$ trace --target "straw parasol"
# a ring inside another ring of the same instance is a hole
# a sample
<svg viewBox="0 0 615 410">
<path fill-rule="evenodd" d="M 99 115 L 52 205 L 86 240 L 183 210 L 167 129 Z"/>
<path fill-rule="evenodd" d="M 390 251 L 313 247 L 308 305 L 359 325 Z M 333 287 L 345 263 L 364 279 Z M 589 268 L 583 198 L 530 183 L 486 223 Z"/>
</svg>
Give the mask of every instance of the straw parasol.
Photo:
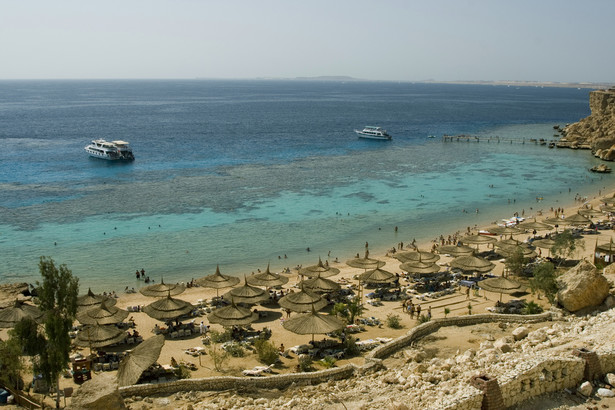
<svg viewBox="0 0 615 410">
<path fill-rule="evenodd" d="M 521 251 L 522 257 L 528 259 L 535 258 L 537 255 L 535 251 L 528 247 L 519 245 L 511 245 L 507 246 L 500 246 L 498 253 L 508 258 L 512 256 L 519 250 Z"/>
<path fill-rule="evenodd" d="M 605 253 L 606 254 L 611 255 L 615 254 L 615 245 L 612 240 L 608 243 L 603 244 L 595 246 L 595 250 L 601 253 Z"/>
<path fill-rule="evenodd" d="M 196 280 L 196 283 L 204 287 L 211 288 L 215 288 L 218 296 L 219 296 L 219 289 L 228 287 L 232 287 L 238 284 L 241 278 L 237 277 L 220 274 L 219 265 L 217 265 L 215 274 L 205 276 Z"/>
<path fill-rule="evenodd" d="M 369 252 L 367 249 L 363 258 L 356 258 L 346 261 L 347 265 L 352 267 L 366 269 L 373 269 L 381 267 L 387 264 L 383 261 L 375 259 L 369 258 Z"/>
<path fill-rule="evenodd" d="M 94 325 L 88 325 L 78 332 L 74 342 L 79 346 L 94 348 L 103 347 L 122 342 L 127 337 L 127 333 L 119 329 L 113 325 L 102 325 L 96 324 Z"/>
<path fill-rule="evenodd" d="M 575 214 L 568 217 L 564 218 L 564 221 L 569 225 L 574 226 L 578 226 L 587 225 L 591 223 L 591 219 L 588 218 L 578 213 Z"/>
<path fill-rule="evenodd" d="M 549 256 L 552 248 L 555 244 L 556 243 L 553 239 L 547 238 L 543 239 L 535 240 L 531 244 L 538 248 L 547 249 L 548 251 Z"/>
<path fill-rule="evenodd" d="M 542 222 L 537 221 L 535 218 L 531 221 L 525 221 L 519 224 L 518 227 L 521 228 L 531 230 L 538 230 L 536 231 L 545 230 L 549 230 L 553 229 L 553 226 L 549 224 Z"/>
<path fill-rule="evenodd" d="M 446 254 L 450 255 L 454 257 L 460 256 L 469 255 L 473 254 L 474 250 L 473 248 L 463 245 L 445 245 L 443 246 L 438 246 L 437 251 L 441 254 Z"/>
<path fill-rule="evenodd" d="M 301 284 L 301 291 L 299 292 L 289 293 L 280 299 L 278 303 L 282 307 L 295 312 L 309 312 L 313 306 L 315 310 L 319 310 L 323 308 L 328 304 L 327 300 L 323 298 L 319 295 L 306 290 L 305 290 Z"/>
<path fill-rule="evenodd" d="M 117 377 L 119 387 L 127 386 L 136 384 L 144 371 L 157 361 L 165 341 L 164 335 L 160 334 L 152 337 L 144 341 L 126 355 L 120 362 Z"/>
<path fill-rule="evenodd" d="M 289 280 L 289 278 L 276 273 L 271 273 L 269 263 L 265 271 L 265 272 L 249 276 L 246 281 L 251 285 L 258 286 L 273 287 L 280 286 L 286 284 Z"/>
<path fill-rule="evenodd" d="M 208 320 L 210 323 L 219 324 L 226 327 L 233 326 L 240 326 L 247 325 L 256 321 L 259 317 L 258 313 L 252 311 L 248 308 L 236 305 L 234 300 L 232 300 L 230 305 L 223 308 L 213 310 L 208 316 Z"/>
<path fill-rule="evenodd" d="M 427 263 L 420 261 L 411 261 L 409 262 L 405 262 L 400 265 L 400 269 L 409 273 L 417 275 L 425 275 L 437 273 L 440 271 L 441 267 L 434 263 Z"/>
<path fill-rule="evenodd" d="M 97 324 L 103 325 L 120 323 L 129 315 L 128 311 L 109 305 L 108 301 L 103 301 L 98 307 L 94 307 L 86 311 L 82 311 L 77 314 L 77 320 L 83 324 L 90 325 Z"/>
<path fill-rule="evenodd" d="M 146 296 L 153 297 L 164 297 L 168 295 L 173 296 L 179 295 L 185 291 L 186 286 L 182 284 L 165 284 L 163 278 L 160 283 L 151 285 L 145 287 L 140 289 L 140 293 Z"/>
<path fill-rule="evenodd" d="M 143 308 L 142 311 L 153 318 L 162 321 L 175 319 L 191 312 L 195 307 L 189 302 L 179 299 L 172 298 L 169 292 L 166 298 L 159 299 Z"/>
<path fill-rule="evenodd" d="M 508 226 L 504 227 L 500 226 L 496 226 L 494 227 L 488 228 L 488 231 L 500 235 L 518 235 L 523 233 L 523 231 L 516 227 Z"/>
<path fill-rule="evenodd" d="M 608 197 L 606 198 L 602 198 L 601 201 L 602 202 L 608 205 L 615 205 L 615 197 Z"/>
<path fill-rule="evenodd" d="M 347 325 L 343 321 L 334 316 L 326 315 L 318 313 L 313 307 L 311 312 L 294 317 L 283 322 L 283 326 L 285 329 L 297 334 L 312 334 L 312 342 L 314 339 L 314 334 L 326 334 L 343 328 Z"/>
<path fill-rule="evenodd" d="M 594 208 L 591 208 L 587 209 L 580 209 L 578 212 L 579 214 L 588 218 L 603 217 L 605 216 L 602 210 L 592 209 Z"/>
<path fill-rule="evenodd" d="M 602 207 L 601 206 L 601 211 L 609 213 L 615 213 L 615 206 L 611 206 L 607 205 Z"/>
<path fill-rule="evenodd" d="M 374 284 L 379 284 L 392 283 L 396 281 L 398 277 L 394 274 L 385 270 L 378 268 L 370 270 L 363 273 L 358 277 L 360 281 L 367 283 Z"/>
<path fill-rule="evenodd" d="M 435 263 L 441 258 L 440 255 L 434 253 L 422 251 L 409 251 L 405 252 L 399 252 L 392 256 L 397 259 L 401 262 L 420 261 L 430 263 Z"/>
<path fill-rule="evenodd" d="M 478 283 L 479 287 L 491 292 L 500 293 L 500 300 L 501 302 L 503 292 L 504 293 L 508 294 L 525 291 L 526 287 L 519 283 L 508 279 L 503 277 L 497 277 L 495 278 L 490 278 L 483 280 Z"/>
<path fill-rule="evenodd" d="M 524 247 L 528 247 L 530 246 L 526 243 L 512 238 L 508 238 L 497 242 L 496 241 L 495 246 L 499 247 L 520 246 Z"/>
<path fill-rule="evenodd" d="M 486 259 L 474 256 L 461 256 L 454 259 L 450 262 L 451 267 L 460 269 L 466 271 L 474 271 L 483 273 L 491 271 L 495 266 L 495 265 Z"/>
<path fill-rule="evenodd" d="M 26 304 L 16 299 L 14 306 L 0 310 L 0 328 L 12 328 L 16 323 L 25 318 L 30 318 L 38 322 L 43 318 L 43 314 L 38 307 Z"/>
<path fill-rule="evenodd" d="M 341 270 L 329 266 L 325 266 L 322 262 L 321 258 L 319 257 L 318 264 L 306 267 L 299 270 L 299 274 L 304 276 L 311 277 L 315 277 L 318 273 L 323 278 L 325 278 L 339 274 Z"/>
<path fill-rule="evenodd" d="M 314 292 L 331 292 L 336 291 L 342 289 L 340 284 L 329 279 L 323 278 L 318 275 L 314 278 L 310 279 L 301 281 L 300 283 L 304 288 Z"/>
<path fill-rule="evenodd" d="M 492 236 L 480 235 L 469 235 L 461 238 L 459 241 L 460 242 L 467 245 L 468 244 L 474 245 L 474 244 L 478 246 L 482 244 L 488 244 L 496 242 L 497 240 L 496 238 Z"/>
<path fill-rule="evenodd" d="M 77 310 L 85 310 L 98 305 L 103 301 L 108 301 L 107 306 L 112 306 L 117 303 L 116 299 L 101 295 L 96 295 L 91 291 L 90 287 L 87 294 L 78 297 L 77 302 Z"/>
<path fill-rule="evenodd" d="M 243 286 L 231 289 L 230 291 L 223 295 L 223 298 L 227 300 L 233 300 L 237 303 L 256 304 L 265 301 L 269 299 L 269 293 L 265 290 L 258 287 L 251 286 L 248 282 L 244 275 L 244 284 Z"/>
</svg>

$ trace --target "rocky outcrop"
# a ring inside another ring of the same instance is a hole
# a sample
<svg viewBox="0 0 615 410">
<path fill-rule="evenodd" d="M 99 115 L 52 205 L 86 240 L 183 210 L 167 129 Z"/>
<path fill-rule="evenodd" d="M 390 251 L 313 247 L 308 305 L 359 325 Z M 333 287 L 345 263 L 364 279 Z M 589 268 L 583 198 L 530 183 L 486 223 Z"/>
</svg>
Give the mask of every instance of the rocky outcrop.
<svg viewBox="0 0 615 410">
<path fill-rule="evenodd" d="M 563 133 L 566 136 L 559 141 L 558 146 L 567 146 L 572 148 L 587 145 L 593 150 L 595 156 L 605 160 L 611 161 L 615 160 L 615 87 L 608 90 L 599 90 L 590 92 L 589 102 L 591 111 L 591 115 L 579 121 L 564 128 Z"/>
<path fill-rule="evenodd" d="M 27 283 L 15 283 L 13 284 L 0 284 L 0 309 L 12 306 L 14 305 L 16 299 L 22 299 L 27 292 L 28 294 L 29 288 Z"/>
<path fill-rule="evenodd" d="M 570 312 L 575 312 L 588 307 L 599 306 L 609 294 L 609 284 L 605 277 L 599 272 L 594 265 L 584 259 L 576 266 L 572 268 L 567 272 L 556 279 L 558 289 L 557 298 L 560 305 Z"/>
<path fill-rule="evenodd" d="M 97 410 L 122 409 L 126 408 L 123 398 L 119 394 L 116 375 L 109 373 L 103 373 L 84 383 L 76 392 L 72 399 L 70 409 L 90 409 Z"/>
</svg>

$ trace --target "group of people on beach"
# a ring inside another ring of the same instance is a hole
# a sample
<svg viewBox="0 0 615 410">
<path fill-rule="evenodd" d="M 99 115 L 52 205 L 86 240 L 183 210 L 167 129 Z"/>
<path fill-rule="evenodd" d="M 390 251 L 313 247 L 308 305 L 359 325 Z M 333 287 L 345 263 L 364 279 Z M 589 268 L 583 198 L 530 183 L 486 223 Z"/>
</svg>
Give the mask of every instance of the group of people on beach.
<svg viewBox="0 0 615 410">
<path fill-rule="evenodd" d="M 408 314 L 413 319 L 416 312 L 416 318 L 419 319 L 421 315 L 422 308 L 420 304 L 414 304 L 411 299 L 407 299 L 402 302 L 402 310 Z M 431 320 L 432 314 L 432 310 L 431 306 L 428 306 L 426 317 Z"/>
</svg>

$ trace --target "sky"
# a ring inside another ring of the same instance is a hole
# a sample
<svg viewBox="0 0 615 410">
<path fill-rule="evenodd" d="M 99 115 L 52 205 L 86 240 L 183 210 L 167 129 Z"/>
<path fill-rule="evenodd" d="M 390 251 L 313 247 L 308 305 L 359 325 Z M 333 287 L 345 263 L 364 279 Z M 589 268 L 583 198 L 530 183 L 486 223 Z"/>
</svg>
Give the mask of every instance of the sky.
<svg viewBox="0 0 615 410">
<path fill-rule="evenodd" d="M 0 0 L 0 79 L 267 78 L 284 78 L 326 76 L 349 76 L 361 79 L 393 81 L 502 81 L 615 82 L 615 1 L 609 0 L 378 0 L 211 0 Z"/>
</svg>

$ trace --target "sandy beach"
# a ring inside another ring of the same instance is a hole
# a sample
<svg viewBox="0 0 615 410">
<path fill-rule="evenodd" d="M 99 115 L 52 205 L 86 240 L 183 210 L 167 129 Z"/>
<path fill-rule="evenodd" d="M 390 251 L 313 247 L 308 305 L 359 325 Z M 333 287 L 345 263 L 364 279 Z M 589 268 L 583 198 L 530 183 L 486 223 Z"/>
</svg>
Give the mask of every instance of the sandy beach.
<svg viewBox="0 0 615 410">
<path fill-rule="evenodd" d="M 204 347 L 200 335 L 196 333 L 189 336 L 176 339 L 167 338 L 158 361 L 160 365 L 169 365 L 172 361 L 193 363 L 195 369 L 191 373 L 192 379 L 223 374 L 241 376 L 241 371 L 261 365 L 253 352 L 247 351 L 245 357 L 231 359 L 226 363 L 222 372 L 216 371 L 210 356 L 206 354 L 196 357 L 184 353 L 188 348 Z M 365 305 L 365 310 L 362 316 L 378 318 L 382 324 L 378 326 L 365 326 L 365 331 L 354 335 L 362 340 L 381 338 L 395 338 L 404 334 L 418 322 L 402 311 L 401 301 L 383 301 L 381 306 Z M 469 301 L 464 291 L 436 299 L 414 300 L 422 305 L 424 313 L 430 307 L 433 318 L 444 317 L 444 308 L 450 309 L 449 315 L 468 315 L 467 304 L 471 303 L 473 307 L 472 313 L 483 313 L 499 299 L 500 295 L 481 290 L 478 295 L 470 295 Z M 259 311 L 266 312 L 266 316 L 251 325 L 258 331 L 268 327 L 272 332 L 271 341 L 277 346 L 283 343 L 287 349 L 299 345 L 307 343 L 312 337 L 294 334 L 282 328 L 282 322 L 286 315 L 277 304 L 266 304 L 258 307 Z M 133 319 L 137 330 L 144 339 L 151 337 L 155 326 L 165 324 L 141 312 L 130 312 L 129 318 Z M 216 294 L 216 290 L 202 287 L 192 287 L 175 297 L 197 304 L 201 301 L 210 301 Z M 601 243 L 607 243 L 613 236 L 613 231 L 599 231 L 599 235 L 589 235 L 582 238 L 586 246 L 575 257 L 591 259 L 596 239 Z M 338 262 L 330 261 L 331 265 L 342 271 L 330 279 L 356 285 L 357 281 L 353 278 L 364 270 L 347 266 L 344 259 Z M 153 302 L 155 298 L 147 297 L 137 293 L 119 293 L 116 306 L 125 309 L 138 305 L 143 306 Z M 293 372 L 298 362 L 296 353 L 281 359 L 281 363 L 273 369 L 275 374 Z M 451 335 L 447 338 L 449 346 L 443 346 L 444 350 L 456 350 L 471 347 L 472 343 L 467 337 Z M 373 254 L 369 256 L 387 262 L 383 269 L 395 273 L 402 273 L 399 268 L 400 262 L 387 254 Z M 384 325 L 389 314 L 396 314 L 400 316 L 402 329 L 392 329 Z M 300 279 L 296 269 L 291 269 L 291 273 L 281 273 L 290 278 L 284 289 L 295 287 Z M 563 215 L 570 215 L 576 212 L 586 201 L 572 199 Z M 601 197 L 614 195 L 601 192 L 587 202 L 595 208 L 599 206 Z M 363 365 L 363 358 L 359 356 L 354 358 L 338 360 L 337 364 L 342 365 L 351 362 Z M 554 214 L 548 209 L 544 209 L 541 216 L 525 213 L 526 219 L 535 216 L 539 221 Z M 134 347 L 123 344 L 104 350 L 108 352 L 120 352 Z M 492 274 L 501 275 L 504 269 L 503 260 L 494 261 L 496 266 Z M 527 300 L 533 300 L 545 307 L 549 306 L 544 299 L 538 299 L 528 293 L 523 298 Z M 207 316 L 202 315 L 184 321 L 194 320 L 196 327 L 202 321 L 208 325 Z M 446 267 L 452 258 L 443 254 L 437 264 Z M 61 387 L 78 387 L 67 377 L 61 380 Z M 433 242 L 417 244 L 419 249 L 427 251 L 432 248 Z M 88 348 L 75 348 L 75 353 L 86 355 L 90 353 Z M 221 325 L 211 324 L 211 330 L 223 331 Z M 1 329 L 0 338 L 5 339 L 7 335 L 7 329 Z M 87 283 L 81 285 L 81 295 L 87 291 Z M 470 227 L 472 233 L 487 227 Z M 518 235 L 516 239 L 525 240 L 529 235 Z M 507 301 L 512 297 L 504 294 L 502 300 Z M 412 250 L 408 242 L 403 250 Z M 317 335 L 315 339 L 320 340 L 325 335 Z M 229 289 L 221 289 L 220 294 L 225 293 Z M 319 260 L 315 256 L 314 265 Z M 502 218 L 511 216 L 502 214 Z M 401 285 L 408 284 L 402 280 Z M 220 272 L 225 273 L 222 266 Z M 316 368 L 323 368 L 316 364 Z"/>
</svg>

